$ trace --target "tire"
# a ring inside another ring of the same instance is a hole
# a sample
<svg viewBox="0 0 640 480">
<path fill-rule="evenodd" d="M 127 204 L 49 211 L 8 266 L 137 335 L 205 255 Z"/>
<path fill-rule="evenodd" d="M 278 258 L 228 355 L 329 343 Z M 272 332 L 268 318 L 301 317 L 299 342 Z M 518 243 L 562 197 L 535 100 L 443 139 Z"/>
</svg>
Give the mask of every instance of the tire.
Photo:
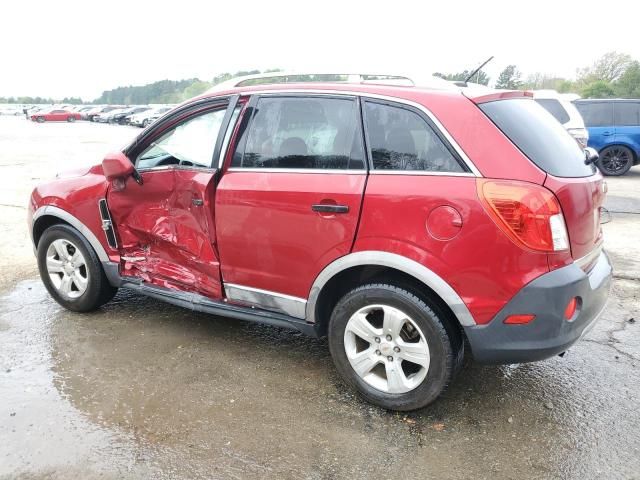
<svg viewBox="0 0 640 480">
<path fill-rule="evenodd" d="M 46 121 L 44 117 L 37 117 L 36 120 L 39 123 L 44 123 Z"/>
<path fill-rule="evenodd" d="M 86 239 L 75 229 L 69 225 L 59 224 L 48 228 L 42 235 L 38 243 L 37 252 L 38 266 L 41 278 L 46 288 L 57 303 L 69 310 L 76 312 L 86 312 L 94 310 L 111 300 L 117 292 L 117 288 L 110 285 L 97 255 Z M 67 260 L 72 260 L 75 265 L 81 265 L 74 270 Z M 62 247 L 66 254 L 59 253 Z M 79 256 L 73 254 L 79 250 Z M 74 274 L 71 278 L 69 270 Z"/>
<path fill-rule="evenodd" d="M 67 118 L 67 122 L 72 123 L 76 121 L 76 118 L 72 116 L 71 116 Z"/>
<path fill-rule="evenodd" d="M 625 174 L 634 165 L 634 158 L 633 153 L 629 148 L 619 145 L 613 145 L 603 149 L 597 162 L 598 167 L 603 174 L 607 176 L 620 176 Z"/>
<path fill-rule="evenodd" d="M 438 313 L 438 308 L 407 290 L 393 285 L 379 283 L 364 285 L 353 290 L 340 299 L 334 309 L 330 320 L 328 334 L 329 346 L 336 369 L 347 383 L 355 388 L 368 401 L 385 409 L 405 411 L 421 408 L 433 402 L 444 390 L 452 379 L 462 355 L 462 346 L 448 332 L 447 318 Z M 386 336 L 394 332 L 399 332 L 398 336 Z M 359 366 L 360 373 L 356 372 L 354 365 Z M 394 324 L 399 327 L 387 329 Z"/>
<path fill-rule="evenodd" d="M 149 124 L 149 120 L 147 119 L 145 119 L 142 123 L 142 128 L 146 128 Z"/>
</svg>

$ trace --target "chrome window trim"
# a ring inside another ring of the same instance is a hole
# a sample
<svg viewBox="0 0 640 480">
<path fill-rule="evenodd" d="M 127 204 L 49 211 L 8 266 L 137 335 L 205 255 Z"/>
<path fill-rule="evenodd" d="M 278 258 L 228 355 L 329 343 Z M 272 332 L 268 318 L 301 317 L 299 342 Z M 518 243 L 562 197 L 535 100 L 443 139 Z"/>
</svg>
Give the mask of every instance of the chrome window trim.
<svg viewBox="0 0 640 480">
<path fill-rule="evenodd" d="M 102 262 L 109 262 L 109 257 L 105 249 L 98 239 L 88 227 L 77 218 L 68 212 L 58 207 L 47 205 L 37 209 L 32 218 L 31 231 L 32 239 L 33 241 L 33 227 L 37 219 L 43 216 L 48 215 L 60 218 L 74 227 L 84 236 L 91 245 Z"/>
<path fill-rule="evenodd" d="M 476 175 L 470 172 L 451 172 L 435 171 L 413 170 L 373 170 L 369 172 L 372 175 L 388 175 L 423 176 L 444 176 L 467 177 L 471 177 L 476 178 Z"/>
<path fill-rule="evenodd" d="M 301 319 L 305 319 L 306 305 L 307 301 L 305 299 L 276 292 L 230 283 L 224 283 L 226 297 L 230 300 L 257 306 L 264 309 L 280 312 Z"/>
<path fill-rule="evenodd" d="M 431 111 L 421 104 L 399 97 L 375 94 L 364 92 L 341 90 L 323 90 L 294 88 L 292 89 L 266 90 L 260 90 L 241 92 L 241 95 L 253 96 L 255 95 L 264 97 L 269 96 L 285 96 L 288 94 L 305 94 L 322 95 L 358 97 L 365 100 L 366 98 L 384 100 L 413 107 L 419 110 L 428 116 L 438 130 L 447 140 L 469 169 L 474 176 L 482 178 L 482 174 L 460 146 L 453 138 Z M 424 174 L 429 174 L 433 172 L 427 172 Z"/>
<path fill-rule="evenodd" d="M 253 172 L 276 173 L 297 173 L 320 174 L 349 174 L 353 175 L 358 174 L 362 175 L 367 173 L 367 171 L 363 169 L 358 170 L 326 169 L 306 169 L 284 168 L 257 168 L 253 167 L 249 168 L 236 167 L 232 167 L 226 170 L 232 172 Z"/>
<path fill-rule="evenodd" d="M 155 167 L 151 167 L 136 169 L 140 173 L 144 173 L 149 172 L 171 170 L 180 170 L 197 171 L 202 172 L 202 171 L 211 173 L 217 171 L 216 168 L 194 165 L 185 165 L 174 164 L 170 165 L 164 165 Z"/>
<path fill-rule="evenodd" d="M 322 290 L 329 280 L 339 273 L 349 268 L 370 265 L 384 266 L 397 269 L 410 275 L 423 283 L 433 290 L 449 307 L 457 318 L 462 326 L 475 326 L 476 322 L 462 299 L 448 283 L 434 272 L 425 266 L 415 261 L 400 255 L 382 251 L 359 251 L 339 258 L 324 268 L 316 278 L 311 288 L 306 307 L 306 321 L 313 323 L 317 322 L 316 315 L 317 301 Z"/>
</svg>

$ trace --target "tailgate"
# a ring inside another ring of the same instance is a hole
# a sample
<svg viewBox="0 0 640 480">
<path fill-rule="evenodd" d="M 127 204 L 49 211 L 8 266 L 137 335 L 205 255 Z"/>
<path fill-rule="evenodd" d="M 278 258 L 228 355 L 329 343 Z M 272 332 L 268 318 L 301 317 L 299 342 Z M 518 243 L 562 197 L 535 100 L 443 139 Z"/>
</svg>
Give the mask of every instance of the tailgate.
<svg viewBox="0 0 640 480">
<path fill-rule="evenodd" d="M 582 178 L 561 178 L 548 175 L 543 185 L 555 194 L 561 204 L 570 242 L 572 256 L 574 260 L 580 259 L 591 252 L 602 240 L 602 231 L 600 223 L 600 208 L 603 204 L 606 190 L 604 181 L 600 173 L 590 177 Z"/>
</svg>

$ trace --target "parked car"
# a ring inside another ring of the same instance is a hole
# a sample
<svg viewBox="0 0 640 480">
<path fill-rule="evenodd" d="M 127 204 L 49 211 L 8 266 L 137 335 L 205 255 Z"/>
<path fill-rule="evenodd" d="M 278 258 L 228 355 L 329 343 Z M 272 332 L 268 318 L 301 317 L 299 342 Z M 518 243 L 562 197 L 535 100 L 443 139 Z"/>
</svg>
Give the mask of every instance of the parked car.
<svg viewBox="0 0 640 480">
<path fill-rule="evenodd" d="M 117 123 L 121 125 L 128 124 L 130 116 L 135 114 L 144 112 L 149 110 L 152 107 L 144 106 L 138 106 L 136 107 L 131 107 L 118 112 L 113 114 L 110 119 L 110 123 Z"/>
<path fill-rule="evenodd" d="M 38 112 L 31 114 L 31 120 L 39 123 L 43 123 L 46 121 L 65 121 L 71 123 L 81 119 L 81 115 L 76 112 L 72 112 L 62 109 L 51 109 Z"/>
<path fill-rule="evenodd" d="M 574 102 L 583 117 L 589 132 L 589 146 L 597 150 L 600 155 L 597 165 L 604 175 L 617 176 L 624 175 L 633 166 L 640 162 L 640 99 L 620 99 L 588 100 L 584 99 Z"/>
<path fill-rule="evenodd" d="M 582 117 L 580 113 L 572 103 L 562 94 L 560 94 L 554 90 L 533 90 L 534 100 L 538 103 L 563 125 L 563 126 L 576 140 L 580 144 L 583 149 L 588 145 L 589 135 Z"/>
<path fill-rule="evenodd" d="M 29 205 L 29 219 L 41 277 L 51 296 L 65 308 L 82 313 L 98 308 L 123 287 L 197 311 L 295 329 L 313 336 L 326 336 L 338 373 L 369 401 L 388 409 L 411 410 L 430 404 L 450 382 L 464 356 L 467 343 L 476 362 L 513 363 L 541 360 L 565 351 L 592 327 L 606 303 L 612 276 L 599 219 L 606 189 L 602 177 L 573 138 L 526 92 L 486 92 L 477 96 L 462 91 L 345 82 L 265 85 L 239 88 L 233 84 L 186 102 L 143 131 L 132 143 L 85 172 L 71 173 L 34 189 Z"/>
<path fill-rule="evenodd" d="M 174 107 L 166 106 L 163 107 L 157 107 L 131 116 L 129 120 L 130 125 L 146 128 L 151 122 L 152 117 L 154 122 L 159 117 L 173 108 Z"/>
<path fill-rule="evenodd" d="M 115 115 L 125 112 L 130 108 L 128 107 L 118 107 L 116 108 L 110 109 L 99 114 L 95 116 L 93 121 L 97 123 L 111 123 Z"/>
<path fill-rule="evenodd" d="M 117 106 L 99 106 L 101 107 L 97 107 L 94 109 L 89 111 L 87 115 L 87 120 L 91 121 L 92 122 L 96 121 L 96 117 L 99 115 L 105 114 L 114 110 L 122 108 L 123 107 Z"/>
<path fill-rule="evenodd" d="M 18 116 L 22 114 L 21 110 L 15 107 L 0 107 L 0 115 L 3 115 Z"/>
</svg>

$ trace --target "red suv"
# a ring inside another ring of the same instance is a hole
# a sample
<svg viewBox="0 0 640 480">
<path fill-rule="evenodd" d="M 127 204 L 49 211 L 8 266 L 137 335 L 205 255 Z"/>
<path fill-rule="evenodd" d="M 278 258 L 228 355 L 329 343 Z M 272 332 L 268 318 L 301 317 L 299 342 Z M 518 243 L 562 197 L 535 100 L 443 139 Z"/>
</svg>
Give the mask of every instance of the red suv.
<svg viewBox="0 0 640 480">
<path fill-rule="evenodd" d="M 295 329 L 314 336 L 326 336 L 338 372 L 369 401 L 389 409 L 410 410 L 430 404 L 452 379 L 467 347 L 477 362 L 506 363 L 537 361 L 563 352 L 591 327 L 605 305 L 613 272 L 601 244 L 600 209 L 607 189 L 602 178 L 570 135 L 525 92 L 509 92 L 472 95 L 471 91 L 351 83 L 284 84 L 232 88 L 205 94 L 168 112 L 122 151 L 107 156 L 101 164 L 36 187 L 30 201 L 29 220 L 42 280 L 55 301 L 73 311 L 86 312 L 106 303 L 121 286 L 192 310 Z"/>
</svg>

